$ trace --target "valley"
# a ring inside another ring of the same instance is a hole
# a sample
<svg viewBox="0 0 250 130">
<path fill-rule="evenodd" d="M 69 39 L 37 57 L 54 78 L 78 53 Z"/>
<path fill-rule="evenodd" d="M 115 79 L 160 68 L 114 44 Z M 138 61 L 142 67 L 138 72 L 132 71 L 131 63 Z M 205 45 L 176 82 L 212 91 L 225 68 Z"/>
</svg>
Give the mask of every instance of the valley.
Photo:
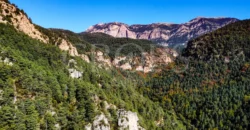
<svg viewBox="0 0 250 130">
<path fill-rule="evenodd" d="M 226 130 L 230 129 L 241 130 L 248 130 L 250 126 L 250 87 L 250 20 L 241 20 L 234 18 L 211 18 L 199 17 L 183 24 L 171 24 L 161 23 L 145 25 L 129 25 L 118 22 L 94 25 L 86 31 L 79 33 L 63 29 L 45 28 L 32 22 L 25 12 L 7 0 L 0 0 L 0 130 L 106 130 Z"/>
</svg>

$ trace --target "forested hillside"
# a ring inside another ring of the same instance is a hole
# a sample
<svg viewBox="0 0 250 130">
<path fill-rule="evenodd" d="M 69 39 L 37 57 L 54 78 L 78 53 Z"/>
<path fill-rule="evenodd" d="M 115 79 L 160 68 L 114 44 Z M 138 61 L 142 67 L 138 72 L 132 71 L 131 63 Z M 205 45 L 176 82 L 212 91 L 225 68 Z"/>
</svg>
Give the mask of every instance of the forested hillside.
<svg viewBox="0 0 250 130">
<path fill-rule="evenodd" d="M 156 129 L 156 124 L 154 122 L 164 118 L 164 122 L 160 128 L 165 129 L 174 129 L 180 127 L 179 123 L 174 114 L 170 114 L 157 104 L 144 97 L 135 91 L 136 83 L 130 81 L 122 76 L 114 70 L 107 71 L 100 69 L 93 64 L 86 63 L 81 59 L 77 57 L 71 57 L 65 52 L 60 51 L 57 47 L 49 44 L 45 44 L 31 38 L 22 33 L 17 31 L 10 25 L 0 24 L 0 41 L 1 46 L 0 79 L 0 129 L 55 129 L 60 127 L 62 129 L 84 129 L 87 124 L 92 122 L 98 114 L 104 113 L 109 120 L 111 129 L 118 129 L 116 110 L 123 109 L 130 111 L 137 112 L 139 117 L 139 124 L 146 129 Z M 78 79 L 71 78 L 69 72 L 72 67 L 82 72 L 82 77 Z M 105 102 L 115 105 L 116 107 L 107 108 Z M 72 60 L 76 62 L 72 65 Z"/>
<path fill-rule="evenodd" d="M 109 55 L 112 59 L 113 58 L 116 56 L 116 51 L 120 49 L 119 48 L 123 47 L 121 51 L 120 55 L 129 55 L 127 54 L 132 53 L 136 56 L 140 55 L 144 52 L 141 51 L 147 52 L 154 51 L 154 50 L 156 47 L 160 48 L 161 46 L 156 46 L 154 42 L 146 40 L 138 40 L 127 38 L 115 38 L 109 35 L 101 33 L 83 33 L 79 34 L 80 38 L 92 44 L 94 44 L 98 47 L 105 49 L 105 45 L 106 46 L 108 47 L 110 52 Z"/>
<path fill-rule="evenodd" d="M 249 32 L 250 24 L 250 20 L 244 20 L 227 26 L 216 31 L 200 37 L 189 42 L 188 47 L 184 50 L 182 58 L 177 58 L 176 62 L 167 67 L 164 72 L 150 75 L 144 86 L 138 88 L 139 91 L 154 101 L 160 103 L 162 107 L 169 110 L 174 109 L 178 116 L 185 124 L 190 129 L 227 129 L 248 130 L 250 127 L 250 114 L 249 110 L 250 106 L 250 67 L 249 56 L 250 36 Z"/>
<path fill-rule="evenodd" d="M 178 57 L 175 50 L 155 45 L 152 41 L 123 38 L 117 38 L 101 33 L 84 33 L 78 34 L 67 30 L 57 29 L 46 29 L 38 25 L 34 25 L 23 10 L 18 9 L 16 5 L 10 4 L 8 0 L 1 0 L 0 6 L 0 130 L 32 130 L 36 129 L 47 130 L 136 130 L 217 130 L 250 130 L 250 26 L 250 20 L 245 20 L 230 24 L 220 29 L 189 41 L 187 46 Z M 103 68 L 102 64 L 108 64 Z M 178 48 L 180 52 L 183 48 Z"/>
<path fill-rule="evenodd" d="M 184 53 L 183 55 L 186 56 L 190 56 L 196 59 L 208 61 L 209 60 L 222 60 L 226 58 L 230 60 L 234 60 L 237 58 L 249 58 L 250 56 L 250 20 L 245 20 L 243 21 L 238 22 L 225 26 L 225 27 L 211 33 L 209 33 L 199 38 L 193 40 L 189 42 L 187 48 Z"/>
<path fill-rule="evenodd" d="M 115 67 L 114 68 L 125 70 L 136 71 L 147 73 L 155 70 L 156 69 L 160 70 L 162 66 L 166 66 L 173 61 L 173 59 L 179 54 L 173 49 L 169 49 L 169 48 L 157 45 L 151 41 L 145 40 L 140 40 L 125 38 L 117 38 L 101 33 L 80 33 L 78 34 L 67 30 L 57 29 L 50 29 L 48 30 L 41 27 L 37 26 L 37 28 L 46 34 L 53 39 L 53 37 L 60 37 L 69 41 L 74 45 L 79 53 L 87 55 L 89 59 L 89 61 L 94 62 L 100 65 L 107 65 L 103 68 Z M 52 42 L 55 43 L 57 42 Z"/>
</svg>

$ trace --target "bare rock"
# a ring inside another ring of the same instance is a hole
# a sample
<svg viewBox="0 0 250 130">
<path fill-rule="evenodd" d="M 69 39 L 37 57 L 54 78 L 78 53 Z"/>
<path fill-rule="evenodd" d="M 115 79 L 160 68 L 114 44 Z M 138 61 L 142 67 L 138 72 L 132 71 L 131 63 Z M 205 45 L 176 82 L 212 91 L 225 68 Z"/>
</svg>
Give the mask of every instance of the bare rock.
<svg viewBox="0 0 250 130">
<path fill-rule="evenodd" d="M 167 45 L 171 45 L 184 44 L 191 39 L 202 35 L 220 28 L 228 24 L 238 21 L 238 19 L 230 18 L 210 18 L 198 17 L 186 23 L 182 24 L 157 23 L 155 23 L 147 25 L 134 25 L 128 26 L 127 24 L 115 22 L 114 23 L 98 24 L 90 27 L 86 32 L 93 33 L 104 33 L 110 35 L 114 37 L 122 37 L 136 39 L 144 39 L 156 41 L 157 43 Z"/>
<path fill-rule="evenodd" d="M 118 125 L 120 130 L 144 130 L 139 124 L 139 122 L 138 124 L 139 119 L 136 113 L 130 112 L 132 111 L 118 110 Z"/>
<path fill-rule="evenodd" d="M 59 48 L 64 51 L 68 51 L 71 56 L 79 56 L 79 55 L 76 48 L 69 42 L 64 39 L 58 39 L 58 42 L 61 41 L 59 44 Z"/>
<path fill-rule="evenodd" d="M 124 70 L 132 70 L 132 65 L 131 67 L 130 63 L 126 63 L 120 66 L 120 68 Z"/>
<path fill-rule="evenodd" d="M 83 73 L 83 72 L 78 71 L 75 69 L 70 69 L 68 70 L 70 74 L 71 79 L 72 78 L 81 78 Z"/>
<path fill-rule="evenodd" d="M 104 114 L 103 114 L 96 116 L 94 122 L 93 120 L 93 124 L 89 124 L 85 126 L 85 129 L 88 130 L 110 130 L 110 125 L 108 121 L 108 120 Z"/>
<path fill-rule="evenodd" d="M 29 19 L 29 18 L 13 5 L 5 2 L 4 1 L 0 1 L 0 7 L 2 14 L 1 12 L 0 21 L 2 23 L 6 23 L 11 22 L 12 25 L 18 30 L 23 32 L 29 36 L 35 39 L 38 39 L 45 43 L 49 42 L 48 41 L 48 38 L 36 29 L 34 25 L 33 25 Z M 7 16 L 11 16 L 10 19 L 12 21 L 8 21 L 2 18 L 7 17 Z M 8 10 L 7 12 L 4 10 Z M 20 13 L 17 13 L 18 12 Z"/>
</svg>

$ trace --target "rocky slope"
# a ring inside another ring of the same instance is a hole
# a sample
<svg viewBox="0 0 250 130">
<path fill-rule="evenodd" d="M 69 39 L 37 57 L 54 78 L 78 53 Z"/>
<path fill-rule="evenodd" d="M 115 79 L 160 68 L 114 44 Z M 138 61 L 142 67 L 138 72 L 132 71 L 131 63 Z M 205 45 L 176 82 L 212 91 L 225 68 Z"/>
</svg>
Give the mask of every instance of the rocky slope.
<svg viewBox="0 0 250 130">
<path fill-rule="evenodd" d="M 116 58 L 112 60 L 111 58 L 104 58 L 106 57 L 104 53 L 100 51 L 96 52 L 95 61 L 93 62 L 100 63 L 101 67 L 107 68 L 108 67 L 114 67 L 122 69 L 122 70 L 139 71 L 146 73 L 148 73 L 157 70 L 161 71 L 160 67 L 163 66 L 165 66 L 172 62 L 173 62 L 173 60 L 178 54 L 173 50 L 165 48 L 159 48 L 153 53 L 144 52 L 141 56 L 120 56 L 114 57 Z"/>
<path fill-rule="evenodd" d="M 96 45 L 96 48 L 92 47 L 92 49 L 96 50 L 94 55 L 92 51 L 92 56 L 90 59 L 94 60 L 95 63 L 102 63 L 99 65 L 105 65 L 109 67 L 114 67 L 119 68 L 124 70 L 137 71 L 141 71 L 145 73 L 151 72 L 155 70 L 160 70 L 161 66 L 165 66 L 174 61 L 175 57 L 179 55 L 178 54 L 175 50 L 160 46 L 156 46 L 153 42 L 146 40 L 133 39 L 121 38 L 115 38 L 105 34 L 99 33 L 82 33 L 84 34 L 79 34 L 82 39 L 90 43 L 92 43 L 92 45 Z M 88 52 L 87 54 L 91 56 L 91 51 L 90 54 Z"/>
<path fill-rule="evenodd" d="M 32 21 L 24 11 L 19 9 L 15 4 L 12 4 L 5 0 L 1 0 L 0 3 L 0 23 L 10 24 L 14 26 L 16 30 L 23 32 L 30 37 L 41 41 L 47 44 L 49 43 L 57 45 L 58 45 L 60 49 L 64 51 L 68 51 L 70 55 L 75 56 L 82 56 L 80 55 L 79 55 L 76 49 L 72 44 L 72 43 L 67 40 L 62 38 L 58 36 L 52 38 L 56 40 L 54 40 L 53 43 L 51 43 L 51 37 L 50 37 L 42 32 L 37 28 L 37 25 L 33 24 Z"/>
<path fill-rule="evenodd" d="M 121 110 L 117 110 L 117 115 L 118 129 L 121 130 L 145 130 L 145 129 L 141 127 L 139 123 L 138 124 L 139 119 L 136 113 L 129 111 L 125 111 L 127 110 L 119 109 Z M 95 117 L 95 119 L 92 124 L 89 124 L 85 126 L 85 129 L 88 130 L 111 130 L 109 120 L 110 117 L 106 117 L 102 112 L 101 114 Z"/>
<path fill-rule="evenodd" d="M 102 69 L 95 67 L 95 65 L 86 63 L 90 61 L 90 55 L 94 54 L 95 61 L 111 63 L 111 67 L 116 65 L 110 57 L 106 57 L 102 51 L 97 51 L 80 53 L 74 41 L 68 37 L 63 36 L 51 30 L 40 27 L 34 24 L 23 11 L 7 1 L 0 1 L 0 14 L 1 38 L 4 42 L 0 42 L 0 65 L 6 67 L 1 70 L 8 70 L 16 68 L 12 72 L 17 72 L 19 77 L 11 80 L 12 76 L 7 77 L 12 81 L 7 83 L 5 75 L 1 71 L 0 82 L 0 96 L 1 102 L 0 111 L 0 115 L 12 109 L 16 111 L 22 111 L 18 104 L 27 103 L 26 107 L 31 105 L 32 112 L 23 118 L 23 115 L 9 115 L 3 117 L 15 117 L 26 120 L 23 122 L 15 120 L 12 122 L 20 122 L 22 129 L 29 128 L 31 123 L 33 129 L 43 129 L 51 127 L 47 129 L 73 129 L 73 127 L 84 129 L 83 125 L 90 123 L 90 127 L 86 126 L 86 129 L 90 128 L 95 130 L 112 129 L 117 126 L 121 129 L 138 130 L 143 128 L 147 129 L 159 127 L 153 123 L 167 114 L 158 106 L 132 89 L 128 89 L 129 87 L 134 88 L 132 83 L 128 84 L 124 82 L 117 76 L 112 75 Z M 161 56 L 152 55 L 148 53 L 143 54 L 150 59 L 155 59 L 159 58 L 155 64 L 161 63 L 166 64 L 173 60 L 166 56 L 165 51 L 157 50 L 156 54 Z M 92 95 L 97 95 L 110 101 L 118 107 L 111 109 L 115 111 L 111 117 L 111 112 L 107 112 L 108 108 L 101 108 L 102 104 L 94 99 Z M 153 119 L 146 118 L 146 115 L 134 108 L 132 104 L 136 104 L 143 101 L 143 107 L 148 109 L 147 114 L 151 115 L 159 115 L 159 118 L 155 116 Z M 120 89 L 113 92 L 118 92 L 123 96 L 127 96 L 126 92 L 132 95 L 124 100 L 113 93 L 109 95 L 111 85 Z M 0 121 L 0 128 L 7 129 L 11 128 L 16 129 L 21 126 L 2 123 L 6 120 L 1 116 Z M 48 99 L 42 113 L 38 113 L 40 99 Z M 147 72 L 151 70 L 154 65 L 148 61 L 149 67 L 141 66 L 138 70 Z M 35 89 L 25 89 L 32 86 L 37 86 L 33 88 L 45 89 L 51 91 L 43 93 Z M 39 72 L 39 83 L 33 74 Z M 126 65 L 133 67 L 126 62 L 125 65 L 121 64 L 123 69 L 127 69 Z M 10 87 L 12 96 L 6 94 Z M 67 66 L 67 63 L 79 66 L 77 67 Z M 56 76 L 63 77 L 58 82 Z M 74 60 L 69 60 L 68 53 Z M 61 91 L 61 86 L 68 88 Z M 8 87 L 2 88 L 6 82 Z M 117 116 L 117 120 L 111 119 Z M 58 121 L 61 119 L 65 120 L 62 122 Z M 165 119 L 166 122 L 173 122 Z M 169 127 L 176 127 L 168 124 Z M 66 125 L 64 121 L 69 121 Z M 46 81 L 55 81 L 49 83 Z M 49 94 L 44 97 L 45 93 Z M 75 124 L 71 125 L 70 121 Z M 63 52 L 67 52 L 66 56 Z M 107 89 L 107 93 L 103 91 Z M 48 127 L 48 119 L 50 123 Z M 58 46 L 58 48 L 53 46 L 52 45 Z M 82 62 L 82 59 L 87 62 Z M 13 73 L 5 74 L 12 75 Z M 135 59 L 141 57 L 134 57 Z M 26 66 L 32 66 L 31 68 Z M 128 90 L 122 90 L 123 88 Z M 149 123 L 154 125 L 148 125 Z"/>
<path fill-rule="evenodd" d="M 11 24 L 18 30 L 23 32 L 33 38 L 38 39 L 46 43 L 47 43 L 48 39 L 48 38 L 38 31 L 33 24 L 32 25 L 31 19 L 28 18 L 27 14 L 25 14 L 23 10 L 18 9 L 15 5 L 8 3 L 4 1 L 0 1 L 0 23 L 7 23 Z"/>
<path fill-rule="evenodd" d="M 156 41 L 157 43 L 165 45 L 170 45 L 175 46 L 173 45 L 183 44 L 187 43 L 190 39 L 195 38 L 209 32 L 213 31 L 226 25 L 234 22 L 238 21 L 238 19 L 232 18 L 210 18 L 198 17 L 186 23 L 182 24 L 157 23 L 146 25 L 130 25 L 132 26 L 126 25 L 128 24 L 113 22 L 115 23 L 98 24 L 90 27 L 86 32 L 93 33 L 104 33 L 110 35 L 114 37 L 123 37 L 135 39 L 144 39 Z"/>
<path fill-rule="evenodd" d="M 239 62 L 247 60 L 250 54 L 250 49 L 249 45 L 250 41 L 250 20 L 242 20 L 226 26 L 213 32 L 209 33 L 205 35 L 192 40 L 188 42 L 187 47 L 183 52 L 183 56 L 191 57 L 197 60 L 202 60 L 206 61 L 217 60 L 223 61 L 226 63 L 237 61 Z"/>
<path fill-rule="evenodd" d="M 124 77 L 114 69 L 106 71 L 97 67 L 96 65 L 83 62 L 79 57 L 66 55 L 55 46 L 43 43 L 33 39 L 22 32 L 17 31 L 13 26 L 0 23 L 0 38 L 2 42 L 0 42 L 0 102 L 0 128 L 5 129 L 84 129 L 86 125 L 90 124 L 92 130 L 105 129 L 114 129 L 126 127 L 137 129 L 142 127 L 149 130 L 158 128 L 158 125 L 154 123 L 164 117 L 164 128 L 175 128 L 177 127 L 170 124 L 180 121 L 171 119 L 167 117 L 177 117 L 168 114 L 158 105 L 136 91 L 136 82 Z M 123 124 L 118 124 L 119 117 L 128 120 Z M 124 109 L 124 114 L 117 115 L 120 109 Z M 182 125 L 181 121 L 179 124 Z"/>
<path fill-rule="evenodd" d="M 32 23 L 31 19 L 27 15 L 23 10 L 21 10 L 15 5 L 5 1 L 0 1 L 0 11 L 1 9 L 0 18 L 0 23 L 10 24 L 14 26 L 16 30 L 23 32 L 32 38 L 37 39 L 47 44 L 53 44 L 59 47 L 62 51 L 66 51 L 72 56 L 78 56 L 82 58 L 85 62 L 90 62 L 90 55 L 94 56 L 92 62 L 97 63 L 106 68 L 109 67 L 115 67 L 120 68 L 124 70 L 131 70 L 142 71 L 146 73 L 151 71 L 159 64 L 164 64 L 166 65 L 173 61 L 170 57 L 168 52 L 172 52 L 172 50 L 168 50 L 164 51 L 160 50 L 157 51 L 157 55 L 161 55 L 159 57 L 148 53 L 144 53 L 142 57 L 135 57 L 128 59 L 128 57 L 122 57 L 122 60 L 119 57 L 115 57 L 113 60 L 109 57 L 104 57 L 103 52 L 99 51 L 89 52 L 83 51 L 77 47 L 78 43 L 82 43 L 84 41 L 75 41 L 68 38 L 73 36 L 78 37 L 78 35 L 71 32 L 67 34 L 62 33 L 63 30 L 50 29 L 46 29 Z M 142 58 L 144 58 L 146 64 L 142 64 L 138 65 L 138 60 L 142 61 Z M 126 60 L 123 65 L 119 63 L 123 60 Z M 137 64 L 135 67 L 133 64 Z M 81 51 L 81 53 L 78 52 Z"/>
</svg>

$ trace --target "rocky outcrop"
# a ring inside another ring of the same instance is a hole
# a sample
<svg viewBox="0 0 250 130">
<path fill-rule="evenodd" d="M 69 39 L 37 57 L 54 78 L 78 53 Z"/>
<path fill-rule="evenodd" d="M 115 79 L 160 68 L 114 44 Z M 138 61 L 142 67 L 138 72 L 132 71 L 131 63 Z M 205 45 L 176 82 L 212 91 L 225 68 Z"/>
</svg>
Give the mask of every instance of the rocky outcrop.
<svg viewBox="0 0 250 130">
<path fill-rule="evenodd" d="M 4 63 L 5 65 L 12 66 L 13 65 L 13 61 L 12 63 L 9 58 L 6 58 L 2 59 L 1 55 L 0 57 L 0 63 Z"/>
<path fill-rule="evenodd" d="M 97 116 L 96 115 L 94 122 L 93 120 L 93 124 L 89 124 L 86 126 L 85 127 L 86 130 L 110 130 L 110 125 L 107 118 L 104 114 L 102 114 Z"/>
<path fill-rule="evenodd" d="M 105 54 L 104 53 L 100 51 L 96 51 L 95 53 L 94 51 L 94 58 L 92 58 L 96 60 L 94 62 L 98 63 L 102 63 L 98 65 L 100 65 L 104 67 L 104 68 L 109 67 L 113 66 L 112 65 L 111 63 L 111 59 L 109 57 L 105 56 Z"/>
<path fill-rule="evenodd" d="M 88 56 L 84 54 L 80 54 L 80 57 L 85 61 L 88 63 L 90 63 L 90 60 Z"/>
<path fill-rule="evenodd" d="M 106 68 L 115 67 L 124 70 L 136 71 L 140 71 L 146 73 L 148 73 L 152 71 L 156 68 L 158 68 L 161 66 L 165 66 L 172 62 L 175 57 L 178 56 L 177 52 L 171 49 L 165 48 L 158 48 L 153 52 L 151 53 L 145 52 L 140 56 L 133 56 L 135 57 L 125 56 L 115 57 L 113 60 L 107 56 L 104 55 L 107 55 L 100 51 L 98 51 L 95 53 L 94 54 L 94 61 L 92 61 L 92 62 L 97 64 L 99 67 L 108 69 Z"/>
<path fill-rule="evenodd" d="M 36 29 L 34 25 L 32 24 L 30 19 L 29 19 L 25 13 L 20 10 L 15 6 L 11 4 L 7 3 L 3 1 L 0 1 L 0 7 L 1 11 L 0 16 L 0 23 L 9 23 L 13 25 L 16 29 L 23 32 L 29 36 L 35 39 L 38 39 L 46 43 L 48 42 L 48 38 Z"/>
<path fill-rule="evenodd" d="M 112 129 L 119 130 L 146 130 L 139 125 L 139 119 L 137 115 L 137 113 L 125 110 L 126 109 L 118 109 L 116 108 L 118 107 L 113 104 L 106 102 L 108 101 L 102 100 L 96 95 L 95 94 L 92 98 L 93 101 L 98 109 L 95 110 L 99 111 L 97 110 L 102 110 L 106 111 L 104 113 L 102 112 L 94 118 L 94 121 L 86 125 L 85 124 L 85 129 L 88 130 L 108 130 Z M 111 113 L 109 113 L 109 110 L 113 110 L 116 111 L 116 115 L 115 118 L 113 117 L 111 117 Z M 113 120 L 111 119 L 116 119 L 116 121 L 111 121 Z M 117 124 L 112 124 L 112 122 L 115 123 Z M 102 103 L 103 103 L 103 105 L 99 105 Z M 98 107 L 103 106 L 100 108 Z"/>
<path fill-rule="evenodd" d="M 190 39 L 195 38 L 209 32 L 213 31 L 226 25 L 235 22 L 239 20 L 232 18 L 208 18 L 198 17 L 186 23 L 182 24 L 155 23 L 148 25 L 132 25 L 130 26 L 123 23 L 117 23 L 119 22 L 103 24 L 98 24 L 90 27 L 86 32 L 91 33 L 104 33 L 110 35 L 114 37 L 122 37 L 136 39 L 144 39 L 156 41 L 157 43 L 165 45 L 174 45 L 183 44 L 187 43 Z"/>
<path fill-rule="evenodd" d="M 120 68 L 124 70 L 132 70 L 132 67 L 130 63 L 126 63 L 122 65 L 118 68 Z"/>
<path fill-rule="evenodd" d="M 64 39 L 58 39 L 58 42 L 60 42 L 55 44 L 60 44 L 58 46 L 60 49 L 64 51 L 68 51 L 71 56 L 79 56 L 79 55 L 76 48 L 70 43 Z"/>
<path fill-rule="evenodd" d="M 90 62 L 90 60 L 88 56 L 84 54 L 79 54 L 76 47 L 73 46 L 72 43 L 71 43 L 68 41 L 62 38 L 58 38 L 58 41 L 57 39 L 56 44 L 60 49 L 69 53 L 69 55 L 74 56 L 78 56 L 82 58 L 82 59 L 88 63 Z"/>
<path fill-rule="evenodd" d="M 119 130 L 146 130 L 140 126 L 138 122 L 139 120 L 139 119 L 136 113 L 130 111 L 122 110 L 118 110 L 117 114 L 118 118 L 118 126 Z M 92 124 L 89 124 L 85 126 L 85 129 L 88 130 L 109 130 L 111 129 L 108 118 L 103 114 L 103 113 L 95 117 L 95 119 Z"/>
<path fill-rule="evenodd" d="M 146 130 L 140 126 L 138 122 L 139 120 L 139 119 L 136 113 L 130 112 L 132 111 L 118 110 L 118 124 L 119 130 Z"/>
<path fill-rule="evenodd" d="M 152 71 L 158 67 L 167 65 L 172 62 L 175 57 L 178 56 L 177 52 L 171 49 L 165 48 L 158 48 L 153 52 L 149 53 L 145 52 L 139 57 L 124 57 L 126 56 L 120 57 L 116 57 L 113 61 L 112 63 L 114 67 L 120 68 L 124 70 L 130 70 L 141 71 L 145 73 L 151 72 Z"/>
<path fill-rule="evenodd" d="M 106 68 L 115 67 L 124 70 L 136 71 L 140 71 L 146 73 L 148 73 L 161 66 L 165 66 L 172 62 L 175 57 L 179 54 L 175 51 L 171 49 L 165 48 L 157 48 L 154 52 L 148 53 L 150 52 L 145 52 L 140 55 L 142 56 L 132 56 L 134 57 L 128 56 L 118 56 L 113 59 L 113 60 L 107 56 L 105 55 L 108 55 L 100 51 L 95 52 L 92 59 L 94 59 L 95 60 L 91 62 L 93 63 L 96 63 L 99 67 L 108 69 Z"/>
<path fill-rule="evenodd" d="M 70 69 L 68 70 L 70 74 L 71 79 L 72 78 L 81 78 L 83 73 L 79 71 L 78 71 L 75 69 Z"/>
<path fill-rule="evenodd" d="M 0 23 L 4 23 L 6 24 L 8 23 L 14 26 L 17 30 L 22 32 L 26 34 L 32 38 L 42 41 L 44 43 L 49 43 L 50 38 L 38 30 L 32 22 L 30 18 L 29 19 L 26 13 L 22 10 L 21 10 L 14 5 L 6 2 L 4 1 L 0 1 Z M 52 39 L 56 39 L 58 40 L 54 43 L 52 44 L 58 45 L 58 46 L 61 50 L 66 51 L 72 56 L 79 56 L 84 60 L 87 62 L 89 62 L 89 60 L 87 56 L 82 54 L 78 54 L 77 50 L 73 45 L 73 44 L 66 40 L 60 37 L 55 37 Z"/>
<path fill-rule="evenodd" d="M 77 62 L 73 59 L 69 60 L 68 66 L 70 68 L 68 69 L 70 77 L 72 78 L 76 78 L 77 79 L 82 77 L 83 73 L 83 72 L 77 70 L 76 68 L 79 68 L 77 66 Z"/>
</svg>

